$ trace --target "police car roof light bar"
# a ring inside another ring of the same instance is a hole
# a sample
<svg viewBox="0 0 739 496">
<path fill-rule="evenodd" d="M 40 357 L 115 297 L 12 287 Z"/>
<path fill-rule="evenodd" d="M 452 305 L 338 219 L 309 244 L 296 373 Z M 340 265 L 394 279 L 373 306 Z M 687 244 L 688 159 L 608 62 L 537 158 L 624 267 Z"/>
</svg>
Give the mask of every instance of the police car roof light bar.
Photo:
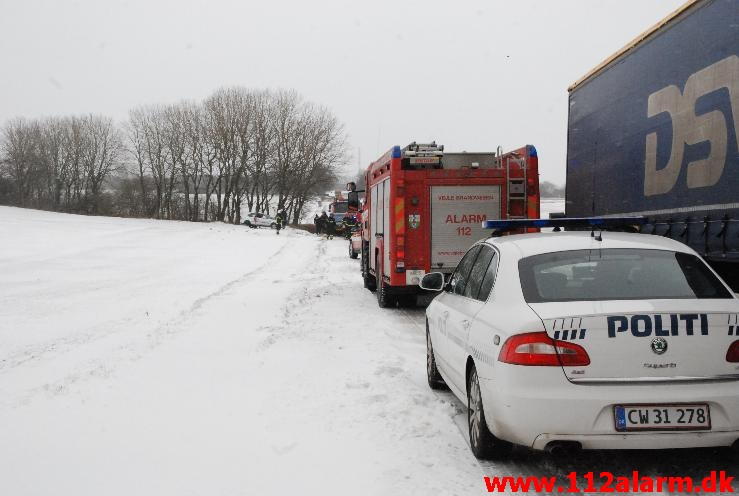
<svg viewBox="0 0 739 496">
<path fill-rule="evenodd" d="M 640 216 L 629 216 L 625 217 L 598 217 L 566 218 L 534 219 L 496 220 L 487 220 L 482 223 L 483 229 L 491 229 L 495 230 L 493 236 L 506 231 L 523 228 L 587 228 L 596 229 L 621 228 L 645 224 L 647 221 L 646 217 Z"/>
</svg>

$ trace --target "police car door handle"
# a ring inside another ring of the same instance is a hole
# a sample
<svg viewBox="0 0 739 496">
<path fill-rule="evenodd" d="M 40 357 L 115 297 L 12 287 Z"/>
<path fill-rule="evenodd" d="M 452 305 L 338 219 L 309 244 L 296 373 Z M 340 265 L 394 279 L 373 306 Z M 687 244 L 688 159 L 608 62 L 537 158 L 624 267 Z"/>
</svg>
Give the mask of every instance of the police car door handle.
<svg viewBox="0 0 739 496">
<path fill-rule="evenodd" d="M 464 329 L 469 329 L 471 322 L 470 321 L 465 319 L 461 321 L 461 324 Z"/>
</svg>

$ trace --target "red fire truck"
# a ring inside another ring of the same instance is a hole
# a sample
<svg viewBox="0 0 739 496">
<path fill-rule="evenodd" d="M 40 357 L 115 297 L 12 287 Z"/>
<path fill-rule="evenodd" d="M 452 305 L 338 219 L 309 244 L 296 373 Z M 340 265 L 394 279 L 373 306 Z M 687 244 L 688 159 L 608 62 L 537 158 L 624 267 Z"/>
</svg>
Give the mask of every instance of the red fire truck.
<svg viewBox="0 0 739 496">
<path fill-rule="evenodd" d="M 365 175 L 366 200 L 363 211 L 361 265 L 365 287 L 376 293 L 380 307 L 415 304 L 416 296 L 422 292 L 418 285 L 421 277 L 430 270 L 451 273 L 469 247 L 476 241 L 486 236 L 480 224 L 487 219 L 539 218 L 540 211 L 537 151 L 531 144 L 503 155 L 500 146 L 497 152 L 481 153 L 445 153 L 443 147 L 435 144 L 418 144 L 414 142 L 404 148 L 394 147 L 367 168 Z"/>
</svg>

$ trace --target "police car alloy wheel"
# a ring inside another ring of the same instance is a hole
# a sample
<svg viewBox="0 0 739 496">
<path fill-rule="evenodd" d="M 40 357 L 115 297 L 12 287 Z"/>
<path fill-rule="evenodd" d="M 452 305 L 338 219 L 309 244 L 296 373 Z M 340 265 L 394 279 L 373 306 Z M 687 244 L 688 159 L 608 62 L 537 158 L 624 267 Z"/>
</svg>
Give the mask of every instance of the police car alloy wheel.
<svg viewBox="0 0 739 496">
<path fill-rule="evenodd" d="M 498 439 L 488 430 L 477 372 L 473 365 L 469 374 L 468 383 L 468 418 L 470 447 L 474 455 L 480 459 L 498 458 L 502 457 L 511 450 L 511 445 L 504 441 Z"/>
</svg>

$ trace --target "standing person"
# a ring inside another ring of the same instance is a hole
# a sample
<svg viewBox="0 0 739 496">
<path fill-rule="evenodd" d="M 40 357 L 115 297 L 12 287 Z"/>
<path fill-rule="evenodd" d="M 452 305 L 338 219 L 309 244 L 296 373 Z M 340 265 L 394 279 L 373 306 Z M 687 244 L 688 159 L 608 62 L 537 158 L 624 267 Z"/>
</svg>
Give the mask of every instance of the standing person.
<svg viewBox="0 0 739 496">
<path fill-rule="evenodd" d="M 277 235 L 281 234 L 280 233 L 281 228 L 285 226 L 286 217 L 284 209 L 279 211 L 278 212 L 275 218 L 276 222 Z"/>
<path fill-rule="evenodd" d="M 356 217 L 353 215 L 346 214 L 343 219 L 342 222 L 344 230 L 344 235 L 346 239 L 350 239 L 352 231 L 357 227 L 358 223 Z"/>
<path fill-rule="evenodd" d="M 359 209 L 359 194 L 356 190 L 356 183 L 352 182 L 348 182 L 346 186 L 348 191 L 347 197 L 348 203 L 348 212 L 357 212 Z"/>
<path fill-rule="evenodd" d="M 320 218 L 317 213 L 314 217 L 314 230 L 316 234 L 320 235 Z"/>
<path fill-rule="evenodd" d="M 282 228 L 286 228 L 287 224 L 288 216 L 287 212 L 283 209 L 281 212 L 281 216 L 282 220 L 281 225 L 282 223 Z"/>
<path fill-rule="evenodd" d="M 321 216 L 319 218 L 319 225 L 318 223 L 319 234 L 321 233 L 325 233 L 327 229 L 328 217 L 325 211 L 323 211 Z"/>
<path fill-rule="evenodd" d="M 334 217 L 332 216 L 328 216 L 326 226 L 327 239 L 333 239 L 334 235 L 336 231 L 336 221 Z"/>
</svg>

